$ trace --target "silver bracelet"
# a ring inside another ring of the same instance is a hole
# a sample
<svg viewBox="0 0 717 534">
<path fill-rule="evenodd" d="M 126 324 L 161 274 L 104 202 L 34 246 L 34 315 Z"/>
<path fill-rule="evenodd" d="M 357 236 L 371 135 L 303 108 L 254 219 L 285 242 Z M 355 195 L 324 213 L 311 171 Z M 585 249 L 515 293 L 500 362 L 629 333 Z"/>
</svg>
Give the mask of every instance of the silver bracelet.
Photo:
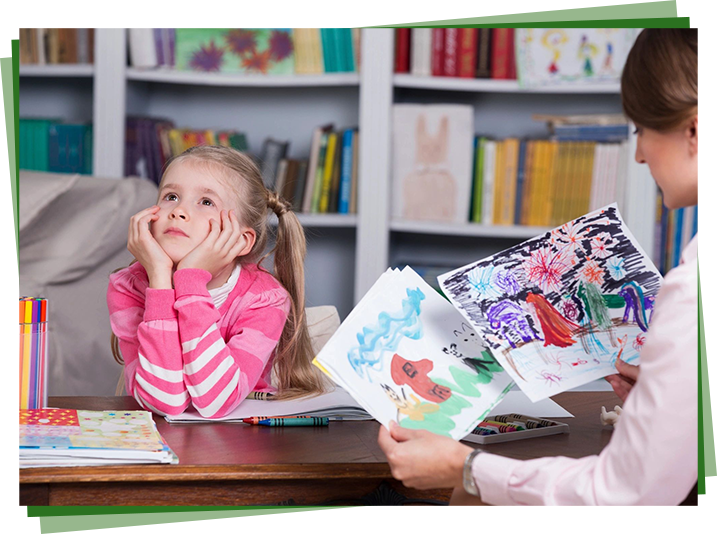
<svg viewBox="0 0 717 534">
<path fill-rule="evenodd" d="M 476 456 L 482 452 L 482 449 L 476 448 L 465 458 L 463 469 L 463 486 L 465 491 L 469 494 L 480 498 L 480 492 L 475 483 L 472 472 L 472 465 Z"/>
</svg>

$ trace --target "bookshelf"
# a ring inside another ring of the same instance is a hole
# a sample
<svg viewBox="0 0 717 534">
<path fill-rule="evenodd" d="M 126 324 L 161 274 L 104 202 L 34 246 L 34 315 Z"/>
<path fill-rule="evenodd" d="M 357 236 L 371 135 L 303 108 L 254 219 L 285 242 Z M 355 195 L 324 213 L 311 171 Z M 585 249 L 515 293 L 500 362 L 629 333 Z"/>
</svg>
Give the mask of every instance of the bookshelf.
<svg viewBox="0 0 717 534">
<path fill-rule="evenodd" d="M 619 84 L 523 89 L 515 81 L 420 77 L 393 73 L 393 29 L 362 29 L 361 73 L 269 76 L 201 74 L 161 70 L 145 70 L 128 67 L 126 32 L 122 29 L 96 29 L 94 66 L 26 67 L 21 68 L 21 115 L 91 119 L 94 125 L 94 167 L 96 176 L 119 178 L 123 173 L 125 120 L 128 114 L 167 117 L 183 128 L 237 128 L 246 132 L 251 150 L 257 151 L 266 136 L 289 140 L 291 157 L 308 157 L 312 128 L 331 122 L 338 128 L 360 126 L 358 215 L 298 214 L 307 231 L 308 249 L 306 264 L 308 305 L 336 305 L 343 319 L 388 266 L 404 262 L 420 264 L 463 264 L 496 252 L 547 230 L 535 227 L 437 223 L 391 220 L 391 184 L 392 104 L 401 102 L 470 104 L 475 110 L 476 133 L 500 137 L 545 135 L 545 125 L 531 120 L 532 113 L 614 113 L 620 111 Z M 629 205 L 621 208 L 635 236 L 647 251 L 652 251 L 654 208 L 652 213 L 638 213 Z M 644 180 L 650 180 L 648 170 L 632 162 L 629 171 Z"/>
</svg>

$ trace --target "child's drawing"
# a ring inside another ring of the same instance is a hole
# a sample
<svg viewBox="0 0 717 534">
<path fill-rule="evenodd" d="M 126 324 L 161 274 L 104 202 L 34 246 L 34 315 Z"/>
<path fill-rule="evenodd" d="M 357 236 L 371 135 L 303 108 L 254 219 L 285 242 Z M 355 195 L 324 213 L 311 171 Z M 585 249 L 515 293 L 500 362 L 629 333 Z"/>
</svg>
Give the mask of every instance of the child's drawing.
<svg viewBox="0 0 717 534">
<path fill-rule="evenodd" d="M 558 228 L 488 258 L 440 276 L 439 281 L 445 293 L 484 339 L 498 361 L 531 399 L 535 401 L 613 373 L 616 359 L 636 364 L 647 332 L 655 297 L 661 284 L 661 276 L 624 225 L 617 207 L 613 204 L 565 224 Z M 475 291 L 475 272 L 491 274 L 491 280 L 482 277 L 483 289 Z M 516 282 L 506 285 L 505 280 L 509 277 Z"/>
<path fill-rule="evenodd" d="M 428 220 L 452 222 L 465 222 L 468 214 L 472 181 L 473 137 L 473 110 L 470 106 L 454 105 L 432 105 L 398 104 L 394 106 L 393 137 L 393 177 L 394 215 L 398 218 L 410 220 Z"/>
<path fill-rule="evenodd" d="M 638 33 L 635 29 L 606 28 L 534 29 L 516 29 L 516 57 L 518 78 L 521 86 L 526 87 L 561 84 L 610 83 L 618 83 L 628 53 Z"/>
<path fill-rule="evenodd" d="M 386 426 L 391 419 L 406 427 L 425 429 L 459 439 L 471 431 L 500 400 L 512 385 L 512 380 L 495 359 L 480 337 L 455 308 L 434 290 L 409 267 L 401 271 L 391 269 L 381 277 L 348 317 L 315 359 L 326 370 L 334 381 L 343 387 L 377 419 Z"/>
</svg>

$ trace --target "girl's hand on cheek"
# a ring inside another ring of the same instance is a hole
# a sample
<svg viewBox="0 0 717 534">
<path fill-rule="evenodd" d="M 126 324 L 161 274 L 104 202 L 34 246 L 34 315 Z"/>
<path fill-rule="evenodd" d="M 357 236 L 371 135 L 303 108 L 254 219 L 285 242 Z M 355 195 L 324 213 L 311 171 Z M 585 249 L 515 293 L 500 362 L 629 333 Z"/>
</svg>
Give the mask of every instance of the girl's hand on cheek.
<svg viewBox="0 0 717 534">
<path fill-rule="evenodd" d="M 243 237 L 238 220 L 233 211 L 227 212 L 222 210 L 220 216 L 221 222 L 210 219 L 210 230 L 208 236 L 179 262 L 177 270 L 192 268 L 205 270 L 211 273 L 213 277 L 217 275 L 233 262 L 244 247 L 247 240 Z"/>
<path fill-rule="evenodd" d="M 160 208 L 156 205 L 139 212 L 130 218 L 127 247 L 131 254 L 140 262 L 147 272 L 151 288 L 171 288 L 171 278 L 173 266 L 173 262 L 152 235 L 149 227 L 151 222 L 159 219 L 157 213 Z"/>
</svg>

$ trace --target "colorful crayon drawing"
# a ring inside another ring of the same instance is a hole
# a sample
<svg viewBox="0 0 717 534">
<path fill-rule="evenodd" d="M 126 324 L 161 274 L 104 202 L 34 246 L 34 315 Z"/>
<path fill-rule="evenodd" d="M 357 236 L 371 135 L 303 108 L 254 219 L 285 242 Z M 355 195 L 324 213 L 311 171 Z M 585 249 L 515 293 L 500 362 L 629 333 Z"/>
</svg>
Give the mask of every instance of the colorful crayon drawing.
<svg viewBox="0 0 717 534">
<path fill-rule="evenodd" d="M 381 276 L 317 356 L 315 362 L 339 385 L 345 389 L 372 415 L 385 426 L 392 420 L 407 428 L 424 429 L 458 439 L 469 433 L 502 398 L 513 385 L 510 375 L 504 371 L 478 334 L 453 306 L 408 267 L 402 270 L 389 270 Z M 510 292 L 517 286 L 508 279 L 502 279 L 502 291 Z"/>
<path fill-rule="evenodd" d="M 483 338 L 496 359 L 530 398 L 535 401 L 613 373 L 616 358 L 635 364 L 645 341 L 655 298 L 663 279 L 624 224 L 616 205 L 612 204 L 569 222 L 551 231 L 487 258 L 440 276 L 439 282 L 445 294 Z M 474 272 L 491 273 L 492 280 L 481 279 L 486 288 L 479 294 L 475 291 Z M 506 273 L 511 273 L 518 287 L 505 285 Z"/>
<path fill-rule="evenodd" d="M 524 29 L 520 28 L 516 30 L 516 64 L 519 83 L 524 87 L 605 83 L 618 83 L 625 61 L 639 30 L 626 28 L 605 29 L 601 28 L 566 28 Z"/>
</svg>

